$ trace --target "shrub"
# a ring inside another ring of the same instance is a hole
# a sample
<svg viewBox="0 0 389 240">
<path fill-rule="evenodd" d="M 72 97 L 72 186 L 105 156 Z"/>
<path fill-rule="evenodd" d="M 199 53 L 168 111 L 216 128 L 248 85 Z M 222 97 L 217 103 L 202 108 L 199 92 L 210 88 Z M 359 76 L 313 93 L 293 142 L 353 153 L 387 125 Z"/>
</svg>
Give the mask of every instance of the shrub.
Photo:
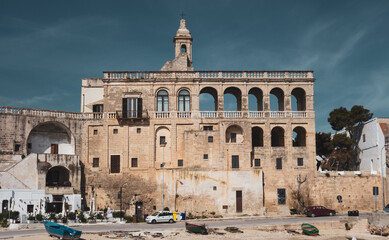
<svg viewBox="0 0 389 240">
<path fill-rule="evenodd" d="M 128 223 L 132 223 L 133 221 L 133 217 L 131 216 L 125 216 L 123 217 L 127 224 Z"/>
<path fill-rule="evenodd" d="M 35 216 L 31 214 L 31 215 L 28 216 L 27 220 L 35 220 L 36 217 Z"/>
<path fill-rule="evenodd" d="M 1 223 L 1 227 L 6 228 L 7 228 L 9 224 L 8 225 L 7 219 L 3 219 Z"/>
<path fill-rule="evenodd" d="M 171 210 L 167 207 L 166 207 L 162 210 L 166 211 L 170 211 Z"/>
<path fill-rule="evenodd" d="M 43 220 L 43 218 L 42 214 L 38 213 L 40 214 L 38 214 L 34 217 L 36 217 L 36 220 L 41 221 Z"/>
<path fill-rule="evenodd" d="M 55 222 L 57 221 L 57 218 L 55 213 L 53 212 L 51 212 L 49 218 L 49 220 L 51 220 Z"/>
<path fill-rule="evenodd" d="M 123 219 L 124 215 L 124 212 L 123 211 L 119 212 L 121 211 L 117 212 L 113 212 L 113 216 L 114 218 L 118 218 L 122 217 Z"/>
<path fill-rule="evenodd" d="M 104 217 L 102 213 L 98 213 L 96 217 L 96 218 L 100 220 L 104 219 Z"/>
<path fill-rule="evenodd" d="M 14 220 L 17 220 L 19 217 L 19 212 L 17 211 L 11 211 L 10 218 Z"/>
<path fill-rule="evenodd" d="M 82 223 L 86 223 L 87 221 L 87 219 L 85 217 L 83 212 L 82 211 L 78 214 L 78 218 Z"/>
<path fill-rule="evenodd" d="M 68 217 L 69 220 L 76 220 L 76 213 L 74 212 L 69 212 Z"/>
</svg>

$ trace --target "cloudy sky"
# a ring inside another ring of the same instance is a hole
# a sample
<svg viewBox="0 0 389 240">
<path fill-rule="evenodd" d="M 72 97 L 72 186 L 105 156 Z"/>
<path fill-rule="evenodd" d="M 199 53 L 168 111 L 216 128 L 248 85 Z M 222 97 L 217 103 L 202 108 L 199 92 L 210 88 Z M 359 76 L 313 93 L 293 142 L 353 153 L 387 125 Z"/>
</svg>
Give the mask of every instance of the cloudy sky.
<svg viewBox="0 0 389 240">
<path fill-rule="evenodd" d="M 166 61 L 174 58 L 172 39 L 179 25 L 180 13 L 185 12 L 188 27 L 194 37 L 193 50 L 193 59 L 195 70 L 315 70 L 314 75 L 317 79 L 315 85 L 315 103 L 317 131 L 331 131 L 327 118 L 332 109 L 342 106 L 349 108 L 354 105 L 363 105 L 372 111 L 376 117 L 389 117 L 389 0 L 306 0 L 267 0 L 184 1 L 151 0 L 135 1 L 39 0 L 0 0 L 0 106 L 11 106 L 72 111 L 79 111 L 81 78 L 102 77 L 102 71 L 120 71 L 159 70 Z"/>
</svg>

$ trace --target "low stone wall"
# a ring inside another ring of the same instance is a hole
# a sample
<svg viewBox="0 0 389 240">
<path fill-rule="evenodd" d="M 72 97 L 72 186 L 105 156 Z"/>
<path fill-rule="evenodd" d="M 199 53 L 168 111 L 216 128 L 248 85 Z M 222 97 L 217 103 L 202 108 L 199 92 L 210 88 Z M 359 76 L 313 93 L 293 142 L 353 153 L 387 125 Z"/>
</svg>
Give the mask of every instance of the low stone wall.
<svg viewBox="0 0 389 240">
<path fill-rule="evenodd" d="M 315 179 L 316 180 L 312 185 L 312 195 L 313 205 L 321 205 L 336 210 L 337 213 L 341 212 L 346 213 L 351 210 L 370 211 L 378 210 L 382 209 L 382 181 L 380 176 L 375 174 L 355 172 L 329 172 L 325 173 L 318 173 Z M 379 187 L 378 201 L 374 201 L 373 196 L 373 187 Z M 337 200 L 338 195 L 342 196 L 342 201 L 340 204 Z"/>
</svg>

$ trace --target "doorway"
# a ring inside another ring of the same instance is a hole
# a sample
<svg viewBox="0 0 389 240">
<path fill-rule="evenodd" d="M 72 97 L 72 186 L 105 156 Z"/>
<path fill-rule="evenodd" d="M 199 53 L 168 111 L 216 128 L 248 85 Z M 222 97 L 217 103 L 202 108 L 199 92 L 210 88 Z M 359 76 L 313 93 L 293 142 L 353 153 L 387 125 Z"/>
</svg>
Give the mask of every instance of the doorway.
<svg viewBox="0 0 389 240">
<path fill-rule="evenodd" d="M 237 213 L 241 213 L 242 211 L 242 191 L 236 191 L 236 211 Z"/>
</svg>

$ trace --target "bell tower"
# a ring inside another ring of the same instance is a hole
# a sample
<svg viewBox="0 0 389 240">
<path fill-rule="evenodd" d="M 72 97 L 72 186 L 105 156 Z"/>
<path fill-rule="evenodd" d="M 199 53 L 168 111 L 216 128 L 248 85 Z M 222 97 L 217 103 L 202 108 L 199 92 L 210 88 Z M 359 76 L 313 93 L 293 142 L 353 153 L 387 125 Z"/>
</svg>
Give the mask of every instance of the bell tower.
<svg viewBox="0 0 389 240">
<path fill-rule="evenodd" d="M 180 21 L 180 26 L 178 30 L 177 31 L 176 35 L 173 40 L 173 41 L 175 45 L 175 58 L 177 58 L 180 54 L 181 53 L 185 53 L 186 51 L 189 60 L 192 64 L 192 43 L 193 39 L 191 35 L 189 30 L 186 27 L 185 19 L 182 18 Z"/>
<path fill-rule="evenodd" d="M 191 35 L 189 30 L 186 28 L 185 19 L 182 18 L 180 21 L 180 26 L 175 35 L 173 40 L 175 47 L 175 58 L 171 61 L 167 61 L 160 71 L 193 71 L 192 58 L 192 43 L 193 39 Z"/>
</svg>

